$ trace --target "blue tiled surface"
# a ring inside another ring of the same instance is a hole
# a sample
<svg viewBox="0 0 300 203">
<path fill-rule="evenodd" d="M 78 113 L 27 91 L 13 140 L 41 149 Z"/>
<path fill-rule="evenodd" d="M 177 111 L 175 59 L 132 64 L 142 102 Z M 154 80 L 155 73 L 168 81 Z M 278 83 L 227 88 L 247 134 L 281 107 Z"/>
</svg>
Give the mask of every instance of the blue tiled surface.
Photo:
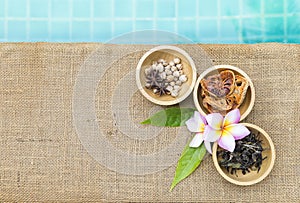
<svg viewBox="0 0 300 203">
<path fill-rule="evenodd" d="M 194 0 L 75 0 L 0 0 L 0 42 L 12 41 L 16 42 L 25 41 L 84 42 L 106 42 L 126 33 L 144 30 L 156 30 L 167 31 L 187 38 L 196 43 L 245 43 L 272 42 L 300 43 L 300 0 L 212 0 L 206 1 Z"/>
</svg>

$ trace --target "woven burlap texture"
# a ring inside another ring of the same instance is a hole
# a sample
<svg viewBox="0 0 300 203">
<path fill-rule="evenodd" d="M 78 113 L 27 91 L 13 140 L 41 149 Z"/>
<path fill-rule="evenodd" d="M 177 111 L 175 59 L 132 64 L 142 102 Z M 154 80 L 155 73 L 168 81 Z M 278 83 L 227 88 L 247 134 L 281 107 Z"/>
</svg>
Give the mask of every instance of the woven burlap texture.
<svg viewBox="0 0 300 203">
<path fill-rule="evenodd" d="M 98 84 L 94 100 L 94 105 L 97 117 L 96 121 L 106 140 L 125 154 L 150 155 L 160 151 L 169 146 L 175 138 L 175 134 L 182 130 L 182 136 L 189 137 L 189 132 L 184 128 L 165 128 L 149 139 L 138 139 L 138 135 L 127 135 L 119 129 L 118 123 L 114 118 L 113 95 L 119 85 L 119 81 L 127 74 L 134 71 L 140 57 L 153 46 L 147 45 L 62 44 L 40 43 L 1 43 L 0 49 L 0 200 L 13 202 L 52 201 L 64 202 L 87 201 L 113 202 L 118 201 L 173 202 L 300 202 L 300 158 L 299 154 L 300 130 L 300 45 L 273 44 L 239 45 L 178 45 L 194 58 L 199 74 L 209 67 L 198 50 L 204 51 L 214 65 L 227 64 L 239 67 L 247 73 L 253 81 L 256 92 L 255 106 L 244 122 L 256 124 L 268 132 L 274 143 L 276 150 L 275 166 L 268 177 L 256 185 L 244 187 L 233 185 L 222 178 L 214 168 L 211 156 L 207 155 L 198 169 L 171 192 L 169 190 L 177 163 L 164 166 L 159 170 L 155 167 L 153 172 L 142 174 L 134 174 L 136 166 L 126 174 L 122 172 L 122 164 L 115 163 L 116 168 L 110 168 L 97 160 L 88 148 L 88 144 L 79 137 L 74 122 L 74 87 L 82 69 L 86 68 L 85 64 L 95 53 L 99 55 L 99 61 L 93 63 L 104 63 L 108 59 L 113 60 Z M 147 129 L 138 123 L 148 117 L 152 108 L 156 106 L 148 101 L 137 91 L 131 97 L 128 109 L 132 122 L 140 128 Z M 178 159 L 181 149 L 175 149 L 170 159 Z M 135 76 L 126 80 L 136 88 Z M 116 102 L 120 111 L 123 106 L 122 101 Z M 142 167 L 148 163 L 138 163 Z M 96 153 L 103 153 L 100 148 Z M 129 55 L 121 55 L 125 51 Z M 104 152 L 108 157 L 110 152 Z"/>
</svg>

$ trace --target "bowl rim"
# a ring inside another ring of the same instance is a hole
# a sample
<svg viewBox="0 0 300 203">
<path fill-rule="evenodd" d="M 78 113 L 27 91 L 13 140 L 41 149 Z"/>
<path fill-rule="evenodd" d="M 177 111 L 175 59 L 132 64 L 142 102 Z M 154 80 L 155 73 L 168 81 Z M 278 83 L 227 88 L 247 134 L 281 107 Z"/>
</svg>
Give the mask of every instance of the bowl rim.
<svg viewBox="0 0 300 203">
<path fill-rule="evenodd" d="M 274 166 L 276 155 L 275 148 L 273 143 L 268 133 L 258 126 L 248 123 L 240 123 L 243 125 L 247 127 L 252 128 L 258 131 L 268 140 L 270 147 L 271 153 L 272 155 L 270 164 L 265 172 L 261 176 L 256 179 L 249 181 L 239 181 L 231 178 L 224 173 L 220 166 L 218 162 L 216 153 L 218 145 L 218 144 L 216 141 L 213 145 L 213 151 L 212 156 L 214 165 L 218 172 L 223 178 L 232 183 L 237 185 L 246 186 L 252 185 L 260 182 L 267 177 L 273 168 Z"/>
<path fill-rule="evenodd" d="M 144 54 L 140 59 L 137 66 L 136 71 L 136 83 L 139 90 L 145 98 L 152 102 L 163 106 L 167 106 L 176 104 L 182 101 L 188 97 L 191 94 L 196 83 L 197 75 L 196 66 L 193 60 L 189 54 L 184 50 L 180 48 L 175 46 L 165 45 L 160 45 L 162 46 L 157 46 L 151 49 Z M 172 50 L 177 52 L 184 56 L 187 60 L 191 67 L 192 71 L 192 81 L 190 87 L 180 98 L 174 98 L 174 100 L 167 101 L 163 101 L 156 99 L 152 97 L 145 91 L 143 86 L 141 83 L 140 72 L 142 68 L 142 65 L 146 58 L 153 53 L 157 51 L 161 51 L 163 50 Z"/>
<path fill-rule="evenodd" d="M 255 89 L 252 81 L 250 78 L 244 71 L 237 67 L 230 65 L 216 65 L 207 69 L 203 72 L 201 73 L 196 82 L 193 93 L 193 97 L 194 103 L 198 111 L 203 115 L 207 115 L 207 114 L 201 107 L 198 100 L 198 90 L 200 85 L 200 81 L 208 74 L 213 71 L 219 69 L 227 69 L 235 71 L 239 73 L 248 80 L 250 89 L 251 89 L 251 98 L 250 103 L 247 109 L 241 116 L 240 121 L 244 120 L 249 114 L 251 111 L 254 105 L 255 99 Z"/>
</svg>

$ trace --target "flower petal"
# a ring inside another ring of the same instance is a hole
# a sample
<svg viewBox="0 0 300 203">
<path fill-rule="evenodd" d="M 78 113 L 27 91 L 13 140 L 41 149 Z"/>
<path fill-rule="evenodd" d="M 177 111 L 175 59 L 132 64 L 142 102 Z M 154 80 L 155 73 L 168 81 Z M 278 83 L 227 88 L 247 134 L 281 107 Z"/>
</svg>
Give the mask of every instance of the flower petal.
<svg viewBox="0 0 300 203">
<path fill-rule="evenodd" d="M 225 127 L 224 130 L 228 131 L 234 138 L 236 140 L 242 139 L 243 138 L 250 134 L 250 132 L 244 125 L 240 124 L 232 124 L 230 125 Z"/>
<path fill-rule="evenodd" d="M 222 131 L 220 130 L 216 130 L 212 128 L 208 125 L 205 128 L 203 138 L 204 140 L 210 142 L 214 142 L 218 140 L 222 134 Z"/>
<path fill-rule="evenodd" d="M 200 146 L 203 141 L 203 133 L 196 133 L 194 137 L 190 143 L 189 146 L 190 147 L 196 148 Z"/>
<path fill-rule="evenodd" d="M 223 116 L 219 113 L 210 113 L 212 114 L 208 114 L 206 117 L 207 122 L 210 127 L 216 130 L 220 130 L 222 126 L 223 122 Z"/>
<path fill-rule="evenodd" d="M 210 142 L 206 141 L 204 141 L 204 145 L 205 145 L 207 151 L 211 154 L 212 154 L 212 147 Z"/>
<path fill-rule="evenodd" d="M 239 109 L 235 109 L 233 110 L 228 113 L 227 114 L 224 119 L 223 125 L 224 127 L 231 124 L 237 124 L 240 120 L 240 113 Z"/>
<path fill-rule="evenodd" d="M 227 151 L 233 152 L 235 148 L 235 144 L 236 145 L 234 137 L 227 131 L 225 130 L 224 129 L 222 135 L 218 141 L 218 145 L 224 149 L 229 150 Z"/>
<path fill-rule="evenodd" d="M 195 115 L 188 120 L 186 122 L 187 127 L 190 132 L 203 132 L 204 130 L 205 124 L 206 126 L 206 121 L 205 119 L 199 112 L 195 111 L 194 114 Z"/>
</svg>

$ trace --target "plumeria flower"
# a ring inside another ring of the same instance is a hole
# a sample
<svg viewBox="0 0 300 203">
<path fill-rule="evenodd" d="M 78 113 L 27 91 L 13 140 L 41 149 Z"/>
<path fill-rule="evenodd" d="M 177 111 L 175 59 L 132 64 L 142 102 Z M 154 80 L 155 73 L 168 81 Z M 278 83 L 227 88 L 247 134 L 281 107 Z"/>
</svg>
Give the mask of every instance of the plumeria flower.
<svg viewBox="0 0 300 203">
<path fill-rule="evenodd" d="M 206 116 L 206 120 L 208 124 L 205 129 L 204 136 L 203 134 L 203 139 L 208 142 L 213 142 L 217 141 L 219 146 L 231 152 L 233 152 L 235 148 L 235 140 L 237 140 L 241 139 L 250 134 L 250 131 L 244 126 L 241 124 L 237 124 L 240 120 L 240 111 L 237 109 L 231 111 L 224 117 L 219 113 L 213 113 Z"/>
<path fill-rule="evenodd" d="M 195 111 L 193 117 L 192 117 L 188 120 L 186 122 L 187 127 L 190 132 L 196 133 L 189 145 L 190 147 L 195 148 L 199 147 L 202 144 L 203 140 L 206 148 L 209 153 L 212 153 L 210 141 L 204 141 L 203 136 L 204 134 L 205 129 L 207 125 L 207 122 L 204 116 L 202 116 L 199 112 Z"/>
</svg>

